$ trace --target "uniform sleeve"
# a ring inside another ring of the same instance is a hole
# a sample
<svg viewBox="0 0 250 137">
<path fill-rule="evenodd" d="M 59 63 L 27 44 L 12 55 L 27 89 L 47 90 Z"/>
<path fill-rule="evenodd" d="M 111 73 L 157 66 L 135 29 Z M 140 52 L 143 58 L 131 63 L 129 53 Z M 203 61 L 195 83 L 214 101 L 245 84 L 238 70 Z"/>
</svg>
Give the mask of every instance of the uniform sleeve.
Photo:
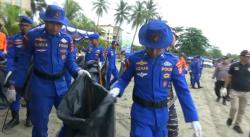
<svg viewBox="0 0 250 137">
<path fill-rule="evenodd" d="M 104 48 L 102 48 L 100 52 L 100 62 L 103 63 L 105 62 L 104 52 Z"/>
<path fill-rule="evenodd" d="M 71 39 L 68 47 L 68 53 L 66 62 L 66 66 L 69 71 L 70 72 L 72 76 L 76 77 L 77 75 L 77 73 L 80 69 L 78 65 L 76 64 L 74 56 L 75 52 L 74 54 L 74 45 L 72 40 Z"/>
<path fill-rule="evenodd" d="M 33 45 L 34 41 L 32 37 L 32 35 L 33 34 L 29 33 L 25 35 L 23 39 L 24 49 L 25 47 L 26 53 L 24 56 L 23 60 L 25 65 L 26 65 L 25 68 L 27 68 L 27 71 L 30 65 L 31 59 L 33 55 Z"/>
<path fill-rule="evenodd" d="M 133 62 L 132 63 L 130 57 L 128 60 L 128 64 L 129 64 L 127 68 L 120 78 L 115 84 L 114 87 L 118 88 L 120 89 L 120 93 L 119 96 L 122 96 L 124 92 L 125 89 L 129 83 L 131 79 L 134 75 L 135 72 L 134 69 L 135 68 Z"/>
<path fill-rule="evenodd" d="M 15 52 L 14 54 L 15 51 L 13 43 L 13 38 L 11 37 L 8 42 L 8 46 L 7 61 L 7 71 L 14 71 L 14 58 Z"/>
<path fill-rule="evenodd" d="M 219 70 L 218 66 L 217 66 L 213 74 L 213 77 L 211 78 L 216 78 L 218 75 L 218 70 Z"/>
<path fill-rule="evenodd" d="M 233 75 L 234 71 L 234 67 L 233 66 L 235 65 L 231 65 L 229 69 L 228 74 Z"/>
<path fill-rule="evenodd" d="M 176 93 L 180 103 L 182 110 L 184 114 L 185 121 L 187 122 L 198 121 L 198 114 L 191 96 L 190 91 L 187 84 L 184 74 L 178 74 L 178 70 L 176 66 L 173 68 L 172 77 L 173 85 L 174 85 Z"/>
</svg>

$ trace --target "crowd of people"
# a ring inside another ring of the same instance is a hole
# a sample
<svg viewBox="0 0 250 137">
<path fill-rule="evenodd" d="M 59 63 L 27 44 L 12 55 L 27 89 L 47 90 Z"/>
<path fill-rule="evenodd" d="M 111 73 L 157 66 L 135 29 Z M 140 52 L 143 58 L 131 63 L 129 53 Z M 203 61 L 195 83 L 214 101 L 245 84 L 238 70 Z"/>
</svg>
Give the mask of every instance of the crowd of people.
<svg viewBox="0 0 250 137">
<path fill-rule="evenodd" d="M 167 49 L 174 46 L 178 35 L 164 22 L 160 20 L 152 20 L 140 27 L 139 36 L 139 42 L 145 47 L 143 50 L 126 57 L 126 63 L 124 71 L 120 76 L 116 64 L 117 49 L 119 45 L 118 41 L 114 40 L 107 48 L 102 47 L 99 42 L 99 33 L 94 33 L 88 36 L 90 41 L 88 46 L 82 50 L 85 54 L 85 63 L 92 61 L 96 61 L 99 67 L 108 66 L 105 77 L 106 82 L 104 84 L 101 74 L 96 81 L 104 87 L 109 90 L 109 94 L 115 98 L 120 97 L 124 94 L 125 89 L 133 77 L 134 81 L 131 114 L 131 126 L 130 137 L 178 137 L 178 124 L 174 101 L 169 107 L 169 102 L 174 99 L 173 86 L 184 114 L 185 121 L 191 123 L 196 137 L 202 137 L 202 131 L 197 110 L 190 93 L 189 87 L 186 81 L 185 76 L 189 71 L 191 87 L 194 89 L 202 88 L 200 80 L 202 74 L 203 66 L 202 60 L 199 55 L 195 56 L 189 64 L 186 61 L 186 57 L 184 53 L 180 53 L 179 57 L 172 55 Z M 6 77 L 4 84 L 7 90 L 3 91 L 10 106 L 12 119 L 4 124 L 4 129 L 8 130 L 16 126 L 20 123 L 19 117 L 20 103 L 21 98 L 25 98 L 27 111 L 25 126 L 32 127 L 32 137 L 48 137 L 48 129 L 49 115 L 53 106 L 57 109 L 58 106 L 70 87 L 74 78 L 80 75 L 86 75 L 89 77 L 93 77 L 88 71 L 82 68 L 76 63 L 77 53 L 77 49 L 74 42 L 74 38 L 62 31 L 62 26 L 68 24 L 68 22 L 63 9 L 55 5 L 49 5 L 45 13 L 40 15 L 45 25 L 43 28 L 32 28 L 33 20 L 27 16 L 20 16 L 19 25 L 20 32 L 12 36 L 7 39 L 4 33 L 0 32 L 0 52 L 2 56 L 7 58 L 7 64 L 5 69 Z M 232 126 L 237 109 L 239 112 L 236 117 L 233 129 L 239 133 L 243 133 L 240 126 L 250 92 L 250 52 L 245 50 L 240 53 L 240 61 L 230 65 L 227 57 L 222 57 L 222 62 L 217 64 L 213 76 L 216 80 L 215 84 L 216 102 L 223 98 L 223 104 L 230 100 L 231 104 L 229 117 L 225 124 Z M 64 130 L 65 126 L 63 125 L 58 136 L 64 137 L 66 131 Z"/>
</svg>

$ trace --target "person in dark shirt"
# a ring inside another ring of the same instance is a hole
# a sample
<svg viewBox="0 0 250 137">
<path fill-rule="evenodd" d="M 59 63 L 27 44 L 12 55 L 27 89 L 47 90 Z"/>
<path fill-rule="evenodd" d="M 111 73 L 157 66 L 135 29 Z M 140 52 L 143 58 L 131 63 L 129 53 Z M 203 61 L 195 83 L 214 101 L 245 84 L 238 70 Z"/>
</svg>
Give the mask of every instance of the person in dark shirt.
<svg viewBox="0 0 250 137">
<path fill-rule="evenodd" d="M 240 55 L 240 61 L 235 63 L 231 65 L 228 73 L 229 73 L 225 81 L 224 88 L 221 89 L 221 94 L 226 94 L 226 88 L 230 82 L 231 84 L 231 89 L 230 93 L 231 99 L 231 106 L 228 120 L 226 122 L 228 126 L 232 126 L 231 125 L 238 109 L 238 113 L 236 117 L 236 121 L 234 126 L 233 129 L 237 132 L 241 134 L 243 133 L 243 132 L 240 126 L 242 119 L 244 113 L 247 105 L 247 101 L 250 96 L 250 52 L 247 50 L 243 50 Z"/>
</svg>

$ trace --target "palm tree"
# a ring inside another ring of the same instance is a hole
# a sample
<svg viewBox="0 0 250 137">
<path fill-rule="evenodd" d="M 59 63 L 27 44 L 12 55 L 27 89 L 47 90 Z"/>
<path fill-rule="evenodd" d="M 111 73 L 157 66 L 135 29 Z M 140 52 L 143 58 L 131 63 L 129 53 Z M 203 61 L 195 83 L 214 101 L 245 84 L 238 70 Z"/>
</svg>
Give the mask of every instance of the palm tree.
<svg viewBox="0 0 250 137">
<path fill-rule="evenodd" d="M 117 25 L 119 22 L 118 32 L 117 30 L 116 39 L 117 40 L 119 34 L 120 28 L 123 22 L 125 21 L 129 22 L 129 14 L 131 13 L 129 13 L 131 9 L 131 5 L 130 7 L 127 2 L 125 2 L 122 0 L 120 0 L 120 2 L 117 8 L 115 9 L 116 13 L 114 14 L 115 18 L 115 24 Z"/>
<path fill-rule="evenodd" d="M 19 6 L 7 4 L 3 4 L 5 5 L 1 5 L 0 16 L 0 18 L 3 20 L 4 24 L 5 24 L 3 29 L 5 29 L 8 31 L 6 32 L 8 35 L 12 35 L 18 32 L 19 31 L 18 22 L 19 24 L 18 19 L 19 13 L 21 13 L 21 8 Z"/>
<path fill-rule="evenodd" d="M 139 26 L 143 24 L 145 20 L 145 8 L 144 6 L 145 2 L 136 1 L 136 5 L 132 7 L 132 13 L 131 17 L 132 23 L 132 28 L 136 28 L 135 30 L 135 34 L 134 34 L 131 46 L 131 50 L 132 52 L 134 40 Z"/>
<path fill-rule="evenodd" d="M 156 12 L 157 8 L 156 5 L 153 0 L 149 0 L 144 4 L 146 4 L 146 8 L 145 15 L 146 22 L 147 22 L 151 19 L 153 19 L 159 17 L 159 15 L 157 11 Z"/>
<path fill-rule="evenodd" d="M 109 3 L 105 0 L 97 0 L 92 3 L 94 7 L 93 6 L 93 11 L 94 9 L 98 17 L 97 22 L 97 28 L 99 25 L 99 18 L 102 17 L 104 12 L 107 13 L 108 9 L 107 11 Z"/>
<path fill-rule="evenodd" d="M 37 12 L 44 11 L 46 9 L 47 5 L 45 0 L 31 0 L 31 4 L 30 2 L 31 6 L 31 10 L 34 16 L 36 13 Z"/>
<path fill-rule="evenodd" d="M 78 3 L 73 0 L 66 0 L 65 5 L 64 3 L 64 8 L 66 16 L 70 22 L 75 18 L 77 18 L 79 15 L 82 9 Z"/>
</svg>

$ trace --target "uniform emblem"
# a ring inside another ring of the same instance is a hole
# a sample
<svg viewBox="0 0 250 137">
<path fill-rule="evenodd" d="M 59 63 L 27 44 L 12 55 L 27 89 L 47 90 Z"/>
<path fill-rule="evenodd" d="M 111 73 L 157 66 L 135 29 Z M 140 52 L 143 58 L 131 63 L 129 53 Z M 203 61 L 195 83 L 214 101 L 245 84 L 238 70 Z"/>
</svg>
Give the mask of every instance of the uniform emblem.
<svg viewBox="0 0 250 137">
<path fill-rule="evenodd" d="M 99 54 L 100 52 L 100 50 L 96 50 L 96 53 Z"/>
<path fill-rule="evenodd" d="M 136 62 L 136 65 L 146 65 L 148 63 L 142 60 L 138 61 L 140 62 Z"/>
<path fill-rule="evenodd" d="M 141 72 L 136 74 L 141 77 L 142 79 L 143 77 L 149 75 L 146 73 Z"/>
<path fill-rule="evenodd" d="M 19 48 L 23 47 L 23 45 L 18 45 L 15 47 Z"/>
<path fill-rule="evenodd" d="M 137 69 L 135 70 L 140 71 L 144 71 L 148 70 L 148 67 L 146 66 L 140 66 L 135 68 Z"/>
<path fill-rule="evenodd" d="M 168 62 L 170 61 L 165 61 L 163 64 L 163 66 L 172 66 L 172 63 Z"/>
<path fill-rule="evenodd" d="M 39 37 L 35 39 L 35 41 L 44 42 L 47 40 L 40 37 Z"/>
<path fill-rule="evenodd" d="M 55 18 L 59 18 L 60 16 L 60 12 L 55 12 L 54 15 Z"/>
<path fill-rule="evenodd" d="M 62 38 L 61 41 L 63 43 L 67 43 L 68 41 L 66 39 Z"/>
<path fill-rule="evenodd" d="M 64 53 L 61 57 L 63 61 L 64 59 L 65 61 L 66 56 Z"/>
<path fill-rule="evenodd" d="M 238 71 L 239 69 L 239 67 L 234 67 L 234 70 Z"/>
<path fill-rule="evenodd" d="M 165 78 L 169 78 L 171 76 L 167 73 L 166 73 L 162 76 Z"/>
<path fill-rule="evenodd" d="M 67 53 L 67 50 L 66 49 L 62 49 L 61 48 L 60 53 Z"/>
<path fill-rule="evenodd" d="M 172 71 L 172 68 L 170 67 L 162 67 L 162 71 Z"/>
<path fill-rule="evenodd" d="M 163 81 L 162 85 L 163 83 L 163 87 L 167 87 L 168 86 L 168 82 L 167 81 Z"/>
</svg>

